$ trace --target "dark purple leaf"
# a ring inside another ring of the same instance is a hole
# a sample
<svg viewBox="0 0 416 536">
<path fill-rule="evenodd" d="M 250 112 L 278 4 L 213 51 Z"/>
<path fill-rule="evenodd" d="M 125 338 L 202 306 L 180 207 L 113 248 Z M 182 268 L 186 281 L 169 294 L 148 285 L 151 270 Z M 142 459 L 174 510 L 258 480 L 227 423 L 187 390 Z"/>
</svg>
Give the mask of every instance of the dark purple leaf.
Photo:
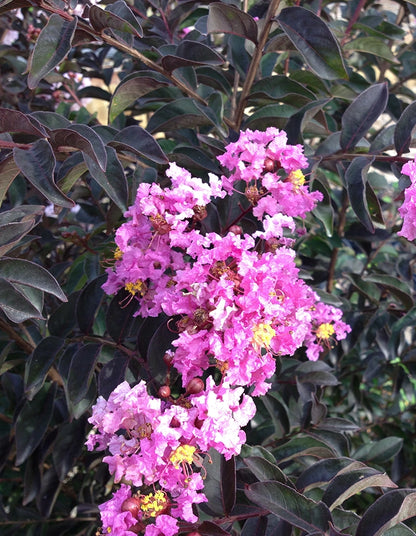
<svg viewBox="0 0 416 536">
<path fill-rule="evenodd" d="M 116 88 L 112 96 L 109 109 L 109 123 L 113 122 L 115 118 L 127 108 L 134 104 L 135 101 L 144 95 L 160 87 L 164 87 L 168 86 L 168 81 L 156 73 L 149 72 L 148 76 L 144 76 L 142 72 L 137 73 L 133 73 L 122 80 Z"/>
<path fill-rule="evenodd" d="M 12 322 L 20 323 L 30 318 L 42 318 L 41 312 L 27 298 L 23 292 L 7 280 L 0 277 L 0 308 L 4 313 Z"/>
<path fill-rule="evenodd" d="M 33 90 L 42 79 L 58 65 L 66 56 L 70 50 L 72 45 L 72 40 L 77 24 L 77 16 L 70 21 L 66 20 L 57 14 L 53 13 L 49 18 L 47 24 L 42 30 L 37 39 L 30 61 L 28 80 L 28 87 Z"/>
<path fill-rule="evenodd" d="M 121 383 L 125 380 L 126 371 L 129 361 L 129 357 L 121 353 L 115 355 L 109 362 L 105 363 L 100 372 L 98 378 L 98 394 L 106 399 L 107 399 L 113 390 Z"/>
<path fill-rule="evenodd" d="M 317 503 L 309 499 L 282 483 L 273 481 L 253 483 L 245 490 L 247 498 L 259 506 L 268 510 L 282 519 L 293 525 L 309 533 L 314 532 L 325 532 L 329 527 L 329 522 L 332 520 L 330 512 L 326 505 L 321 502 Z"/>
<path fill-rule="evenodd" d="M 102 345 L 95 343 L 89 343 L 81 347 L 72 357 L 67 383 L 67 393 L 71 404 L 75 405 L 81 401 L 86 395 L 88 391 L 94 371 L 96 362 Z"/>
<path fill-rule="evenodd" d="M 63 147 L 72 147 L 78 149 L 95 161 L 98 166 L 104 171 L 106 170 L 107 160 L 107 153 L 104 145 L 99 135 L 91 128 L 86 125 L 76 124 L 66 128 L 62 128 L 51 131 L 51 140 L 56 148 Z"/>
<path fill-rule="evenodd" d="M 402 489 L 398 490 L 393 490 L 378 498 L 365 512 L 358 524 L 355 536 L 382 536 L 388 529 L 409 518 L 416 516 L 416 490 L 412 489 Z"/>
<path fill-rule="evenodd" d="M 54 444 L 52 453 L 54 466 L 59 480 L 62 482 L 73 467 L 76 460 L 80 454 L 85 443 L 86 417 L 84 417 L 62 425 L 58 430 L 57 438 Z"/>
<path fill-rule="evenodd" d="M 43 137 L 47 137 L 47 133 L 41 124 L 35 119 L 19 111 L 4 108 L 0 108 L 0 133 L 6 132 L 11 133 L 16 132 L 20 132 L 43 138 Z"/>
<path fill-rule="evenodd" d="M 55 383 L 44 386 L 32 401 L 26 401 L 17 418 L 15 427 L 16 435 L 16 465 L 20 465 L 26 460 L 39 444 L 43 438 L 48 426 L 53 413 L 55 396 L 57 387 Z"/>
<path fill-rule="evenodd" d="M 235 458 L 234 456 L 227 460 L 224 458 L 221 459 L 221 494 L 224 512 L 227 516 L 231 512 L 234 507 L 236 500 L 236 469 Z"/>
<path fill-rule="evenodd" d="M 323 20 L 308 9 L 296 6 L 283 9 L 278 16 L 277 20 L 283 30 L 304 58 L 313 71 L 322 78 L 330 80 L 342 78 L 346 79 L 347 75 L 339 44 L 329 28 Z"/>
<path fill-rule="evenodd" d="M 161 61 L 164 68 L 169 71 L 172 71 L 180 67 L 196 65 L 194 66 L 211 65 L 220 65 L 224 63 L 224 59 L 211 48 L 201 43 L 195 41 L 183 40 L 178 46 L 175 53 L 164 56 Z"/>
<path fill-rule="evenodd" d="M 396 149 L 398 155 L 409 152 L 410 145 L 412 138 L 413 131 L 416 125 L 416 102 L 414 102 L 409 105 L 405 109 L 397 122 L 394 132 L 394 145 Z"/>
<path fill-rule="evenodd" d="M 212 2 L 209 7 L 209 12 L 207 26 L 208 33 L 226 33 L 240 36 L 248 39 L 257 44 L 257 35 L 258 31 L 256 23 L 252 16 L 233 5 L 225 4 L 221 2 Z"/>
<path fill-rule="evenodd" d="M 342 124 L 342 128 L 340 142 L 341 147 L 345 152 L 355 147 L 360 140 L 367 132 L 376 120 L 383 112 L 387 104 L 388 96 L 387 83 L 380 83 L 370 87 L 357 96 L 355 100 L 351 103 L 344 113 L 341 120 Z"/>
<path fill-rule="evenodd" d="M 102 285 L 107 278 L 106 274 L 103 274 L 86 285 L 79 295 L 76 312 L 78 324 L 82 332 L 88 334 L 92 329 L 97 311 L 103 298 L 104 292 L 102 288 Z"/>
<path fill-rule="evenodd" d="M 89 18 L 92 26 L 99 32 L 108 29 L 115 30 L 123 33 L 127 33 L 141 38 L 141 35 L 135 27 L 119 15 L 108 10 L 104 10 L 95 5 L 92 5 L 89 10 Z"/>
<path fill-rule="evenodd" d="M 29 358 L 26 363 L 25 372 L 25 392 L 29 400 L 32 400 L 33 398 L 43 386 L 47 374 L 56 358 L 64 343 L 64 339 L 52 336 L 42 339 Z"/>
<path fill-rule="evenodd" d="M 374 232 L 374 228 L 369 211 L 366 198 L 366 191 L 367 173 L 369 168 L 374 160 L 374 157 L 357 157 L 351 162 L 346 171 L 345 178 L 348 194 L 351 206 L 361 223 L 365 226 L 367 230 L 373 233 Z"/>
<path fill-rule="evenodd" d="M 52 203 L 62 207 L 72 208 L 75 203 L 69 198 L 57 187 L 54 181 L 55 157 L 51 146 L 46 140 L 40 139 L 33 144 L 30 149 L 26 150 L 15 147 L 13 152 L 15 163 L 23 174 L 29 181 L 36 188 Z"/>
<path fill-rule="evenodd" d="M 119 150 L 131 152 L 138 155 L 160 164 L 164 164 L 168 163 L 168 159 L 157 142 L 149 132 L 138 125 L 134 125 L 125 128 L 117 134 L 109 145 Z"/>
<path fill-rule="evenodd" d="M 123 167 L 118 159 L 117 154 L 114 148 L 106 145 L 107 161 L 107 166 L 105 172 L 97 165 L 96 161 L 87 154 L 84 154 L 84 158 L 91 175 L 115 204 L 124 212 L 127 208 L 128 192 L 127 182 Z"/>
</svg>

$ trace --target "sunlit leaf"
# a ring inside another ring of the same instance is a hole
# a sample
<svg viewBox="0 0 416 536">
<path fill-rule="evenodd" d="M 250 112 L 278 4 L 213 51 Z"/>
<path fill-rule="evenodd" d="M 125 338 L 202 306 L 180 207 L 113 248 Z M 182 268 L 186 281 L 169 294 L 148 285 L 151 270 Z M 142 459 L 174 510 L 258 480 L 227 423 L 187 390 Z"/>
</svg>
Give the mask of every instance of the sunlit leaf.
<svg viewBox="0 0 416 536">
<path fill-rule="evenodd" d="M 283 30 L 298 50 L 303 56 L 305 60 L 314 72 L 321 77 L 329 80 L 348 77 L 345 68 L 339 44 L 329 28 L 323 20 L 312 12 L 304 8 L 296 6 L 283 9 L 276 19 L 278 21 Z"/>
<path fill-rule="evenodd" d="M 318 532 L 319 534 L 328 530 L 331 519 L 331 515 L 326 505 L 321 502 L 317 503 L 307 498 L 303 495 L 282 483 L 273 481 L 253 483 L 245 489 L 245 493 L 249 500 L 273 513 L 282 519 L 301 529 L 310 533 Z"/>
<path fill-rule="evenodd" d="M 72 41 L 77 24 L 77 16 L 69 21 L 65 19 L 57 14 L 53 13 L 49 18 L 47 24 L 42 30 L 37 39 L 31 58 L 28 79 L 28 87 L 33 90 L 43 78 L 58 65 L 66 56 L 71 49 Z"/>
<path fill-rule="evenodd" d="M 208 33 L 226 33 L 241 36 L 257 43 L 257 25 L 254 19 L 249 14 L 242 11 L 235 6 L 230 4 L 226 4 L 219 2 L 211 2 L 209 8 L 209 12 L 207 26 Z"/>
<path fill-rule="evenodd" d="M 369 129 L 384 110 L 387 104 L 388 95 L 388 91 L 386 83 L 380 83 L 372 86 L 361 93 L 349 106 L 342 116 L 342 127 L 340 143 L 343 150 L 347 151 L 355 147 L 362 137 L 366 134 Z"/>
<path fill-rule="evenodd" d="M 398 490 L 393 490 L 378 498 L 365 512 L 357 527 L 355 536 L 382 536 L 388 529 L 409 518 L 416 516 L 416 491 L 413 489 L 402 489 Z"/>
</svg>

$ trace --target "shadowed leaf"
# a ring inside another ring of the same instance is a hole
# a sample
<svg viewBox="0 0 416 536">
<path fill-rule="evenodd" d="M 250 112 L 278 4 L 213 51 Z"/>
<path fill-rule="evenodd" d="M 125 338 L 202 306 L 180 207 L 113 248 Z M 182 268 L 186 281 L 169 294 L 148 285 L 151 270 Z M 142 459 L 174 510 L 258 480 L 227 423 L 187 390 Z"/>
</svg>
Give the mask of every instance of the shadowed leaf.
<svg viewBox="0 0 416 536">
<path fill-rule="evenodd" d="M 116 135 L 113 141 L 108 144 L 119 150 L 131 152 L 140 156 L 147 158 L 152 161 L 160 164 L 164 164 L 168 163 L 168 159 L 163 151 L 157 142 L 149 132 L 138 125 L 134 125 L 125 128 Z"/>
<path fill-rule="evenodd" d="M 91 128 L 86 125 L 77 124 L 67 128 L 58 129 L 51 132 L 51 139 L 57 148 L 61 146 L 66 147 L 72 147 L 78 149 L 95 161 L 98 166 L 104 171 L 106 170 L 107 160 L 107 154 L 105 146 L 99 135 Z"/>
<path fill-rule="evenodd" d="M 413 131 L 416 124 L 416 102 L 414 102 L 409 105 L 405 109 L 397 122 L 394 132 L 394 145 L 398 155 L 400 155 L 409 151 Z"/>
<path fill-rule="evenodd" d="M 40 342 L 31 355 L 26 364 L 25 373 L 25 391 L 29 400 L 31 400 L 43 386 L 46 376 L 57 355 L 63 346 L 65 340 L 57 337 L 51 336 L 52 337 L 47 337 Z"/>
<path fill-rule="evenodd" d="M 55 158 L 53 151 L 50 145 L 46 140 L 40 139 L 33 144 L 29 150 L 26 150 L 15 147 L 13 151 L 14 159 L 16 164 L 22 173 L 51 203 L 68 208 L 72 208 L 75 204 L 71 199 L 64 195 L 54 182 Z"/>
<path fill-rule="evenodd" d="M 41 314 L 35 306 L 28 300 L 24 294 L 8 281 L 6 279 L 0 278 L 0 307 L 8 318 L 13 322 L 19 323 L 31 318 L 42 318 Z"/>
<path fill-rule="evenodd" d="M 4 108 L 0 108 L 0 132 L 20 132 L 30 134 L 39 137 L 46 137 L 47 133 L 40 123 L 34 118 L 31 119 L 26 115 L 19 111 Z"/>
<path fill-rule="evenodd" d="M 369 211 L 366 198 L 366 191 L 367 173 L 369 168 L 374 160 L 374 157 L 370 158 L 364 157 L 357 157 L 351 162 L 346 171 L 345 178 L 349 198 L 351 206 L 360 221 L 370 232 L 374 233 L 374 228 Z"/>
</svg>

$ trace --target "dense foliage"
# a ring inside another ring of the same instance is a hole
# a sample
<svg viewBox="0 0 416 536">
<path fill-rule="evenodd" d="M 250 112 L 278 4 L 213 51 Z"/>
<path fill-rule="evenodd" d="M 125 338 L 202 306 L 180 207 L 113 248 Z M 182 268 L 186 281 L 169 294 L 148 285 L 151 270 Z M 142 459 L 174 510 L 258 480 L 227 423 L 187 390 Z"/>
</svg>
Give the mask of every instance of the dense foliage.
<svg viewBox="0 0 416 536">
<path fill-rule="evenodd" d="M 172 258 L 162 277 L 179 277 L 183 260 L 196 267 L 198 236 L 225 236 L 231 231 L 256 245 L 247 247 L 266 260 L 287 246 L 297 254 L 283 269 L 272 263 L 270 273 L 288 270 L 294 287 L 313 289 L 309 312 L 326 306 L 328 311 L 343 310 L 342 320 L 352 328 L 336 331 L 328 318 L 313 329 L 312 317 L 304 333 L 317 335 L 320 358 L 310 349 L 311 338 L 289 351 L 275 347 L 279 342 L 264 309 L 251 342 L 261 356 L 273 354 L 277 370 L 253 399 L 257 410 L 244 428 L 246 438 L 238 457 L 218 441 L 185 461 L 188 479 L 201 475 L 207 501 L 196 504 L 179 522 L 179 533 L 205 536 L 344 535 L 354 536 L 416 535 L 416 343 L 413 132 L 416 123 L 415 1 L 299 1 L 295 6 L 277 1 L 124 0 L 79 3 L 76 0 L 0 0 L 0 534 L 51 535 L 92 535 L 102 526 L 98 510 L 125 483 L 116 483 L 102 459 L 107 452 L 93 452 L 92 423 L 99 427 L 101 417 L 90 418 L 98 396 L 101 405 L 124 380 L 137 389 L 147 383 L 148 407 L 169 401 L 167 411 L 197 407 L 204 384 L 218 390 L 219 372 L 225 376 L 231 362 L 192 373 L 204 380 L 191 388 L 185 342 L 180 359 L 170 359 L 180 332 L 193 334 L 211 330 L 213 317 L 209 310 L 199 324 L 194 316 L 191 325 L 185 306 L 173 292 L 159 311 L 145 314 L 147 280 L 121 280 L 113 288 L 107 281 L 108 273 L 122 265 L 118 246 L 130 218 L 144 218 L 139 201 L 145 199 L 148 205 L 164 190 L 168 200 L 176 180 L 185 181 L 186 172 L 203 181 L 193 183 L 194 195 L 204 199 L 205 208 L 191 216 L 186 212 L 175 239 L 172 232 L 174 222 L 152 220 L 154 234 L 144 253 L 169 237 Z M 286 132 L 288 147 L 297 147 L 297 166 L 266 156 L 256 185 L 273 172 L 282 183 L 305 189 L 314 201 L 304 209 L 297 207 L 280 223 L 285 229 L 276 243 L 263 234 L 265 226 L 253 207 L 273 188 L 259 189 L 254 197 L 237 194 L 245 177 L 234 185 L 229 177 L 235 172 L 223 154 L 248 131 Z M 205 281 L 233 279 L 234 289 L 244 284 L 232 264 L 222 266 L 229 276 L 211 270 Z M 181 296 L 193 294 L 192 282 L 183 277 Z M 246 401 L 258 379 L 246 383 Z M 163 523 L 152 534 L 171 534 Z M 230 185 L 227 194 L 220 192 L 220 181 Z M 201 192 L 211 184 L 210 201 Z M 213 237 L 206 250 L 216 251 Z M 147 521 L 132 530 L 143 531 Z"/>
</svg>

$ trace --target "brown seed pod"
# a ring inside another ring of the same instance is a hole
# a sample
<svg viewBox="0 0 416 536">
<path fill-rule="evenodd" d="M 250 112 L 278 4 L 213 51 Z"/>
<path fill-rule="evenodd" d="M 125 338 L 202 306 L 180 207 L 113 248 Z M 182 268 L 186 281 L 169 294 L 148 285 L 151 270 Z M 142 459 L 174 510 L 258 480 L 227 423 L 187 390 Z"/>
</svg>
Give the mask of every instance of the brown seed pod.
<svg viewBox="0 0 416 536">
<path fill-rule="evenodd" d="M 121 506 L 121 510 L 124 512 L 129 511 L 133 516 L 133 517 L 137 519 L 140 511 L 140 502 L 137 498 L 133 497 L 130 497 L 123 502 Z"/>
</svg>

